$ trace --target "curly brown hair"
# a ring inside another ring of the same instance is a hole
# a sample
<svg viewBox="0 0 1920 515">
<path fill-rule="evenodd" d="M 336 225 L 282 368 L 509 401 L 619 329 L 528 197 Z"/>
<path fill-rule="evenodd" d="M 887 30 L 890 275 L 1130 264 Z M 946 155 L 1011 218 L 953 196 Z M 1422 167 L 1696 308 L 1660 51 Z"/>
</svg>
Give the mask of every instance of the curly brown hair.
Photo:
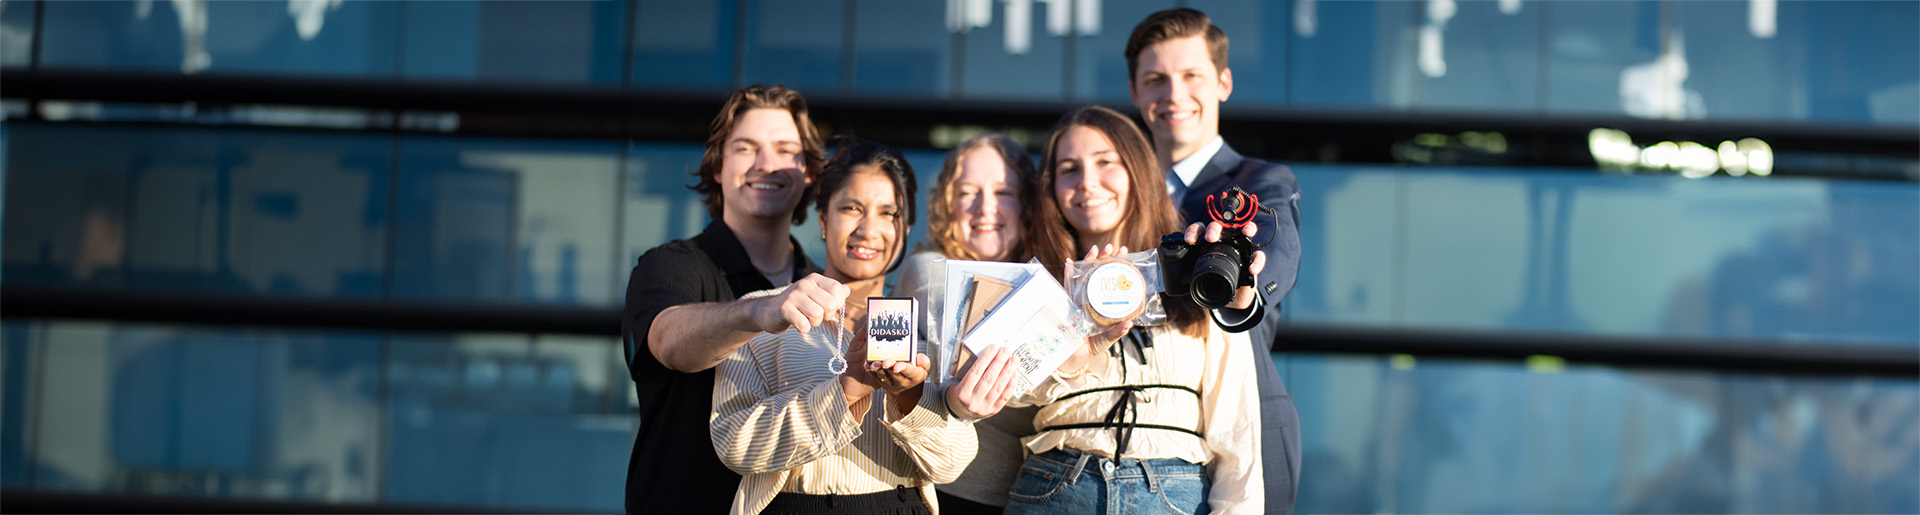
<svg viewBox="0 0 1920 515">
<path fill-rule="evenodd" d="M 807 209 L 817 190 L 812 184 L 816 183 L 826 160 L 822 135 L 810 119 L 805 99 L 800 93 L 780 85 L 768 86 L 756 84 L 733 92 L 712 122 L 703 155 L 698 168 L 690 172 L 698 178 L 698 183 L 688 187 L 702 195 L 711 217 L 715 220 L 723 219 L 724 198 L 718 176 L 724 161 L 724 146 L 738 119 L 746 112 L 756 109 L 782 109 L 791 113 L 801 139 L 804 169 L 809 183 L 792 215 L 792 223 L 797 226 L 805 221 Z"/>
</svg>

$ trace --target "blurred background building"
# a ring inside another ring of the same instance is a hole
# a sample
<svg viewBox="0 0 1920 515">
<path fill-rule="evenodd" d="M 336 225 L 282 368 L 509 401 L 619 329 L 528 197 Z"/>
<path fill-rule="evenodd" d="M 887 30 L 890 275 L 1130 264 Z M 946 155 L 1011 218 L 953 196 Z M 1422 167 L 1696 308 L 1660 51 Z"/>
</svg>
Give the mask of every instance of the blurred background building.
<svg viewBox="0 0 1920 515">
<path fill-rule="evenodd" d="M 1103 0 L 97 1 L 0 0 L 0 178 L 0 500 L 11 510 L 83 507 L 353 511 L 618 511 L 636 416 L 618 341 L 618 312 L 631 263 L 647 248 L 696 233 L 708 220 L 689 185 L 709 120 L 732 87 L 779 82 L 804 91 L 824 129 L 901 146 L 927 185 L 946 147 L 982 130 L 1006 131 L 1036 150 L 1054 119 L 1073 105 L 1097 103 L 1129 110 L 1122 46 L 1132 25 L 1151 11 L 1182 5 L 1206 10 L 1231 37 L 1236 93 L 1223 108 L 1224 136 L 1244 154 L 1289 162 L 1300 178 L 1304 257 L 1275 351 L 1304 423 L 1303 512 L 1641 512 L 1645 513 L 1920 512 L 1920 3 L 1902 2 Z"/>
</svg>

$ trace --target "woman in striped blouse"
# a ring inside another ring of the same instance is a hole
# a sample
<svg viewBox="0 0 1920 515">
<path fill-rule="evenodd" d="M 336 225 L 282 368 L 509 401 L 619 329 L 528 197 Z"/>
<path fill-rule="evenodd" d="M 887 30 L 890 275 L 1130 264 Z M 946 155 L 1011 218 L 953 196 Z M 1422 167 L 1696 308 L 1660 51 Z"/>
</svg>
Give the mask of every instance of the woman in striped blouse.
<svg viewBox="0 0 1920 515">
<path fill-rule="evenodd" d="M 1033 423 L 1040 432 L 1023 441 L 1031 454 L 1013 485 L 1006 514 L 1200 513 L 1259 513 L 1264 507 L 1258 423 L 1259 408 L 1252 349 L 1244 334 L 1227 332 L 1196 305 L 1181 299 L 1165 298 L 1168 323 L 1129 331 L 1125 322 L 1093 337 L 1048 380 L 1012 402 L 1042 406 Z M 1052 223 L 1033 223 L 1035 255 L 1051 268 L 1084 253 L 1085 260 L 1157 246 L 1162 236 L 1182 229 L 1165 181 L 1140 130 L 1126 117 L 1103 107 L 1083 107 L 1068 114 L 1056 125 L 1039 168 L 1042 212 Z M 1243 291 L 1243 298 L 1228 308 L 1245 309 L 1251 305 L 1251 291 Z M 1186 228 L 1190 243 L 1200 233 L 1199 225 Z"/>
<path fill-rule="evenodd" d="M 977 440 L 972 426 L 947 416 L 937 388 L 923 386 L 929 359 L 918 353 L 912 362 L 865 362 L 865 299 L 882 294 L 886 274 L 898 260 L 914 215 L 915 184 L 910 166 L 897 150 L 872 142 L 848 143 L 827 163 L 819 180 L 817 211 L 827 250 L 825 275 L 849 288 L 843 322 L 757 335 L 718 366 L 713 394 L 712 444 L 724 464 L 743 475 L 732 506 L 732 513 L 936 513 L 934 484 L 952 482 L 975 456 Z"/>
</svg>

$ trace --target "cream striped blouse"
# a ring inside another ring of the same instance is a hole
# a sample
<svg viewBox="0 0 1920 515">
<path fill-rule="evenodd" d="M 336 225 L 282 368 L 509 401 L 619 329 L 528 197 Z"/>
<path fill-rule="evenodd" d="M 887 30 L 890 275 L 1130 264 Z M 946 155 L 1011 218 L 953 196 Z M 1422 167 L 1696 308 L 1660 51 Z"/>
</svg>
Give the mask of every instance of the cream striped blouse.
<svg viewBox="0 0 1920 515">
<path fill-rule="evenodd" d="M 1097 392 L 1060 400 L 1073 392 L 1098 387 L 1157 384 L 1179 385 L 1195 389 L 1200 395 L 1177 389 L 1155 388 L 1144 390 L 1136 407 L 1139 423 L 1196 429 L 1204 438 L 1173 430 L 1134 428 L 1126 457 L 1143 459 L 1174 458 L 1205 465 L 1210 482 L 1209 505 L 1214 514 L 1260 513 L 1264 508 L 1264 486 L 1260 456 L 1259 401 L 1252 360 L 1265 358 L 1255 355 L 1245 333 L 1228 333 L 1210 321 L 1205 339 L 1178 334 L 1169 324 L 1147 328 L 1154 344 L 1146 350 L 1147 367 L 1141 364 L 1133 344 L 1119 343 L 1126 352 L 1123 358 L 1104 357 L 1086 371 L 1073 374 L 1059 374 L 1012 401 L 1011 406 L 1041 405 L 1033 423 L 1036 430 L 1052 425 L 1100 422 L 1122 394 L 1116 391 Z M 1114 429 L 1093 428 L 1043 431 L 1022 441 L 1034 455 L 1058 448 L 1101 451 L 1111 455 L 1118 449 Z M 1128 360 L 1124 371 L 1118 360 Z"/>
<path fill-rule="evenodd" d="M 933 485 L 955 480 L 974 457 L 978 440 L 971 425 L 948 416 L 937 385 L 927 384 L 919 402 L 905 417 L 894 421 L 883 420 L 888 410 L 885 391 L 875 391 L 867 415 L 858 421 L 851 416 L 838 380 L 827 369 L 829 359 L 838 352 L 819 328 L 807 334 L 791 329 L 777 334 L 761 333 L 728 357 L 717 369 L 710 420 L 713 447 L 723 463 L 743 476 L 733 502 L 731 514 L 760 513 L 780 491 L 811 494 L 862 494 L 888 490 L 901 486 L 917 489 L 928 506 L 938 514 Z"/>
</svg>

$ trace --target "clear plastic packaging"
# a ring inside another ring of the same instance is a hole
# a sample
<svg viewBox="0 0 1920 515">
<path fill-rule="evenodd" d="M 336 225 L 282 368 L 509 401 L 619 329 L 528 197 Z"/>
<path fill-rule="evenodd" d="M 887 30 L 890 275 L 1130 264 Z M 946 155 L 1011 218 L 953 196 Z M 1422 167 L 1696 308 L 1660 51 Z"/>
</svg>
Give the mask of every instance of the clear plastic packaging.
<svg viewBox="0 0 1920 515">
<path fill-rule="evenodd" d="M 1107 327 L 1129 320 L 1136 326 L 1152 326 L 1166 323 L 1167 316 L 1159 294 L 1165 289 L 1157 250 L 1146 250 L 1098 259 L 1069 262 L 1066 267 L 1067 286 L 1076 305 L 1075 312 L 1084 318 L 1076 324 Z"/>
</svg>

